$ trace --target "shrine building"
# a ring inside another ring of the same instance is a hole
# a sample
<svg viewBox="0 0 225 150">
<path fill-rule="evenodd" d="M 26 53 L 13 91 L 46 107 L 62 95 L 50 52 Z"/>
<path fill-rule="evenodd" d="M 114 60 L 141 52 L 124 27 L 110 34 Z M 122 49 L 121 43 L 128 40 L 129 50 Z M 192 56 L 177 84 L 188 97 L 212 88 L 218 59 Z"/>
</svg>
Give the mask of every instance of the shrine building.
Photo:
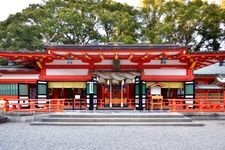
<svg viewBox="0 0 225 150">
<path fill-rule="evenodd" d="M 0 57 L 9 61 L 8 65 L 0 67 L 0 98 L 9 100 L 16 99 L 20 103 L 24 103 L 32 99 L 44 100 L 51 99 L 64 99 L 64 109 L 123 109 L 131 110 L 135 109 L 139 110 L 152 109 L 150 99 L 155 96 L 162 100 L 163 109 L 168 109 L 169 106 L 168 99 L 192 99 L 193 104 L 197 98 L 202 98 L 223 97 L 225 89 L 225 51 L 211 52 L 191 52 L 189 46 L 171 45 L 139 45 L 45 45 L 42 52 L 0 50 Z M 209 73 L 203 68 L 211 65 L 216 71 L 212 69 Z"/>
</svg>

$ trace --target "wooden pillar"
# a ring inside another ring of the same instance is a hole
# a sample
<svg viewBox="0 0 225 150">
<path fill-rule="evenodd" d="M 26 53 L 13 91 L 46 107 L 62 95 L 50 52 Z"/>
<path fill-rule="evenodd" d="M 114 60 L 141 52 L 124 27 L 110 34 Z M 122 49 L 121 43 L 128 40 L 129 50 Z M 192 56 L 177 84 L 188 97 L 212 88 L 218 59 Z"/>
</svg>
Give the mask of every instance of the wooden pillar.
<svg viewBox="0 0 225 150">
<path fill-rule="evenodd" d="M 203 102 L 200 98 L 199 103 L 199 111 L 202 112 L 203 110 Z"/>
<path fill-rule="evenodd" d="M 125 80 L 122 80 L 121 85 L 121 107 L 123 107 L 124 103 L 123 105 L 123 100 L 124 94 L 123 96 L 124 92 L 123 94 L 124 90 L 123 89 L 124 81 Z"/>
<path fill-rule="evenodd" d="M 225 89 L 223 92 L 223 99 L 225 102 Z"/>
<path fill-rule="evenodd" d="M 112 81 L 110 81 L 110 86 L 109 84 L 110 88 L 110 105 L 109 105 L 111 109 L 112 105 Z"/>
<path fill-rule="evenodd" d="M 187 75 L 189 80 L 193 80 L 194 79 L 193 70 L 191 69 L 187 69 Z"/>
<path fill-rule="evenodd" d="M 101 107 L 102 109 L 104 107 L 105 99 L 105 95 L 106 97 L 105 92 L 105 86 L 101 85 L 102 87 L 102 94 Z"/>
<path fill-rule="evenodd" d="M 4 112 L 10 111 L 9 110 L 9 104 L 8 100 L 5 100 L 4 107 Z"/>
<path fill-rule="evenodd" d="M 42 80 L 44 80 L 46 76 L 46 68 L 42 68 L 40 71 L 40 75 L 39 79 Z"/>
<path fill-rule="evenodd" d="M 35 101 L 32 99 L 30 99 L 30 109 L 33 110 L 35 109 Z"/>
<path fill-rule="evenodd" d="M 126 88 L 127 98 L 127 102 L 128 108 L 132 108 L 131 104 L 130 95 L 129 86 L 131 85 L 127 85 Z"/>
<path fill-rule="evenodd" d="M 139 62 L 138 65 L 138 69 L 139 71 L 143 70 L 143 62 Z"/>
<path fill-rule="evenodd" d="M 89 65 L 89 70 L 90 72 L 94 70 L 95 66 L 94 68 L 94 62 L 90 62 Z"/>
<path fill-rule="evenodd" d="M 223 92 L 223 100 L 224 110 L 225 112 L 225 89 Z"/>
<path fill-rule="evenodd" d="M 176 102 L 174 98 L 172 101 L 172 112 L 175 112 L 176 110 Z"/>
</svg>

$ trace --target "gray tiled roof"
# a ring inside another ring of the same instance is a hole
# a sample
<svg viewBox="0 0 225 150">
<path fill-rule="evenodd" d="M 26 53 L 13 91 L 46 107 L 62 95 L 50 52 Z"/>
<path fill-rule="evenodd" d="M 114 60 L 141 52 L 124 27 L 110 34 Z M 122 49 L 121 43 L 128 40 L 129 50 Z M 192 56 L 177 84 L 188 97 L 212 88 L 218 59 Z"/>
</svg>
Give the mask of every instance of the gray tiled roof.
<svg viewBox="0 0 225 150">
<path fill-rule="evenodd" d="M 165 50 L 178 49 L 183 48 L 188 49 L 191 47 L 189 46 L 185 46 L 170 44 L 158 44 L 154 45 L 148 44 L 124 44 L 120 45 L 116 44 L 108 45 L 100 45 L 96 44 L 92 45 L 90 44 L 82 45 L 62 44 L 64 45 L 45 45 L 42 47 L 46 49 L 51 48 L 53 48 L 57 50 L 65 50 L 63 49 L 72 50 L 107 50 L 147 50 L 151 49 L 158 50 Z"/>
<path fill-rule="evenodd" d="M 215 84 L 208 84 L 210 85 L 203 84 L 199 84 L 197 85 L 196 85 L 195 89 L 213 89 L 211 90 L 220 89 L 225 89 L 225 88 L 219 85 Z"/>
<path fill-rule="evenodd" d="M 219 74 L 224 75 L 225 73 L 225 66 L 219 66 L 219 63 L 215 63 L 215 64 L 207 66 L 203 68 L 196 70 L 193 72 L 195 76 L 196 75 L 215 75 Z"/>
</svg>

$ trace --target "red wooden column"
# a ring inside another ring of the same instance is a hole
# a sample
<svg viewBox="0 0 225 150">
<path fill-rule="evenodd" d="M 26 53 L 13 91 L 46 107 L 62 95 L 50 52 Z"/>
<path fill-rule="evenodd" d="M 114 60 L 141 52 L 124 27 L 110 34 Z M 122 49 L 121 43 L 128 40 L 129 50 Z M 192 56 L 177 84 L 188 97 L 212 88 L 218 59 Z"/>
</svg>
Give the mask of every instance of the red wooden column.
<svg viewBox="0 0 225 150">
<path fill-rule="evenodd" d="M 187 69 L 187 75 L 189 80 L 193 80 L 194 79 L 193 70 L 194 69 Z"/>
<path fill-rule="evenodd" d="M 223 92 L 223 99 L 225 103 L 225 89 Z"/>
<path fill-rule="evenodd" d="M 42 68 L 40 71 L 40 80 L 44 80 L 46 76 L 46 68 Z"/>
<path fill-rule="evenodd" d="M 132 102 L 130 95 L 129 86 L 131 85 L 127 85 L 126 87 L 127 97 L 127 102 L 128 108 L 132 109 L 131 100 Z"/>
</svg>

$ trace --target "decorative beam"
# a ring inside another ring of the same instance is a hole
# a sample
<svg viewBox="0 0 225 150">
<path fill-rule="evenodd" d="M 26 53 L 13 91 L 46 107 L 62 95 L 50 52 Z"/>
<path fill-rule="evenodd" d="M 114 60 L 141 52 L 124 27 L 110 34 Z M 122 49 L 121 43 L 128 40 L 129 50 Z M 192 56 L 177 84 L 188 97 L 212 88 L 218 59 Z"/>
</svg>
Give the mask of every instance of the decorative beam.
<svg viewBox="0 0 225 150">
<path fill-rule="evenodd" d="M 39 68 L 40 69 L 44 68 L 43 67 L 39 61 L 37 62 L 36 63 Z"/>
<path fill-rule="evenodd" d="M 192 63 L 190 67 L 190 69 L 193 69 L 195 66 L 197 62 L 195 61 L 193 62 Z"/>
<path fill-rule="evenodd" d="M 132 52 L 128 58 L 130 61 L 132 59 L 134 55 L 133 54 Z"/>
<path fill-rule="evenodd" d="M 101 52 L 100 57 L 103 61 L 104 59 L 104 57 L 102 53 Z"/>
<path fill-rule="evenodd" d="M 118 59 L 118 52 L 117 54 L 116 52 L 115 57 L 114 59 Z"/>
</svg>

